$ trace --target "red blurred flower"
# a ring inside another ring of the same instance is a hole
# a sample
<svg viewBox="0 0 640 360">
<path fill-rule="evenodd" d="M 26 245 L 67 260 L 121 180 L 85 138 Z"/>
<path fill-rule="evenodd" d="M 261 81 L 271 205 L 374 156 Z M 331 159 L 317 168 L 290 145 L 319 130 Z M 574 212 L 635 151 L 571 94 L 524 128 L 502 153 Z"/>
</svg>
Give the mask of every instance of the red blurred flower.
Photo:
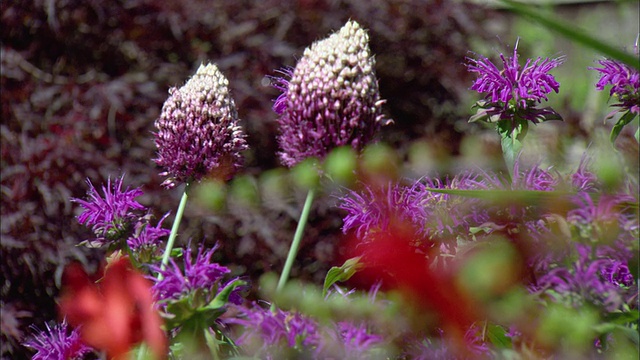
<svg viewBox="0 0 640 360">
<path fill-rule="evenodd" d="M 439 326 L 450 336 L 452 341 L 460 345 L 458 349 L 463 352 L 466 350 L 464 335 L 472 325 L 481 318 L 480 312 L 469 297 L 464 294 L 458 287 L 454 278 L 454 273 L 445 268 L 433 268 L 430 263 L 435 255 L 436 247 L 417 246 L 414 233 L 408 225 L 396 222 L 387 233 L 381 233 L 370 241 L 361 241 L 353 236 L 350 242 L 348 252 L 350 256 L 361 256 L 361 262 L 365 265 L 364 270 L 359 273 L 359 281 L 371 284 L 381 280 L 386 289 L 398 290 L 405 298 L 419 310 L 437 314 L 439 321 Z"/>
<path fill-rule="evenodd" d="M 83 342 L 95 348 L 105 351 L 109 358 L 124 359 L 133 346 L 143 341 L 147 344 L 157 359 L 166 359 L 167 343 L 165 334 L 161 327 L 162 321 L 154 306 L 150 283 L 143 275 L 135 271 L 127 258 L 121 258 L 108 265 L 102 278 L 97 284 L 91 280 L 81 265 L 77 263 L 69 265 L 65 270 L 63 280 L 64 284 L 60 306 L 61 313 L 73 327 L 80 326 L 80 332 Z"/>
</svg>

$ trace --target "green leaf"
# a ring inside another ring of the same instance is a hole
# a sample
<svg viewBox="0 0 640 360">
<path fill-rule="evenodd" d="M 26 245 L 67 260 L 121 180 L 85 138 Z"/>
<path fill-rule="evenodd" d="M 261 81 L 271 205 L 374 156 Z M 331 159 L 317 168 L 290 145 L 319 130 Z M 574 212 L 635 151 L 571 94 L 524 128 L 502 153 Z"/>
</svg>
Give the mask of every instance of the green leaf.
<svg viewBox="0 0 640 360">
<path fill-rule="evenodd" d="M 623 325 L 629 323 L 637 322 L 640 316 L 640 312 L 637 310 L 628 310 L 630 311 L 610 313 L 604 316 L 606 322 L 614 324 Z"/>
<path fill-rule="evenodd" d="M 237 279 L 232 282 L 228 284 L 221 290 L 219 292 L 213 300 L 208 304 L 201 309 L 206 310 L 213 310 L 223 308 L 228 303 L 230 295 L 233 291 L 239 287 L 248 285 L 246 281 L 239 279 Z"/>
<path fill-rule="evenodd" d="M 620 50 L 603 41 L 597 39 L 589 35 L 586 31 L 578 29 L 571 21 L 558 19 L 548 13 L 537 10 L 530 4 L 524 4 L 510 0 L 500 0 L 507 5 L 507 9 L 538 23 L 547 28 L 557 32 L 562 35 L 576 42 L 599 52 L 609 58 L 621 61 L 634 68 L 640 69 L 640 64 L 637 59 L 633 55 Z"/>
<path fill-rule="evenodd" d="M 364 266 L 359 261 L 361 257 L 355 257 L 345 261 L 343 265 L 339 267 L 334 267 L 330 268 L 326 275 L 323 287 L 323 297 L 326 296 L 328 290 L 331 286 L 337 282 L 343 282 L 349 279 L 359 270 Z"/>
<path fill-rule="evenodd" d="M 528 120 L 522 119 L 518 119 L 514 121 L 508 120 L 499 121 L 497 125 L 497 129 L 501 137 L 501 145 L 504 159 L 510 174 L 513 178 L 513 171 L 516 160 L 523 147 L 523 142 L 528 130 Z"/>
<path fill-rule="evenodd" d="M 489 324 L 487 327 L 487 336 L 492 344 L 498 349 L 503 348 L 511 348 L 512 342 L 510 338 L 506 336 L 506 330 L 501 326 L 493 324 Z"/>
<path fill-rule="evenodd" d="M 613 127 L 611 131 L 610 138 L 610 142 L 613 144 L 619 135 L 622 130 L 627 124 L 631 123 L 636 116 L 637 115 L 630 111 L 627 111 L 617 122 Z"/>
</svg>

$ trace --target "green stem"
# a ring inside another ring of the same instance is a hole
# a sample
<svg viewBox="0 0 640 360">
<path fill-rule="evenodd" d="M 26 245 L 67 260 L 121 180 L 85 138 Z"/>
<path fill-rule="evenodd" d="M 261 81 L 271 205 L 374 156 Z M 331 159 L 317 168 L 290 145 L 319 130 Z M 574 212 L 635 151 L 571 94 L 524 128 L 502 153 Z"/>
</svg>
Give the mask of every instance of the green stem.
<svg viewBox="0 0 640 360">
<path fill-rule="evenodd" d="M 189 184 L 186 184 L 186 186 L 179 205 L 173 224 L 162 260 L 161 269 L 164 270 L 169 261 L 174 244 L 182 217 L 185 209 L 188 196 L 187 193 L 189 188 Z M 158 274 L 158 279 L 162 279 L 162 275 Z"/>
<path fill-rule="evenodd" d="M 290 273 L 291 268 L 296 257 L 303 233 L 307 222 L 311 207 L 315 194 L 315 189 L 313 187 L 309 189 L 303 208 L 289 252 L 282 272 L 277 285 L 276 293 L 279 293 L 285 285 Z M 272 309 L 273 311 L 273 304 Z"/>
</svg>

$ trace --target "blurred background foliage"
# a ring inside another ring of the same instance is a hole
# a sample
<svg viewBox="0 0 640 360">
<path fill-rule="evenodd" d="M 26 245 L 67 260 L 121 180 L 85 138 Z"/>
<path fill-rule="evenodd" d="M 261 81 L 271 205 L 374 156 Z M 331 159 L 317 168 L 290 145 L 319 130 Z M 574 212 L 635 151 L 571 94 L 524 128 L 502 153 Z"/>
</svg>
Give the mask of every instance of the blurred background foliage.
<svg viewBox="0 0 640 360">
<path fill-rule="evenodd" d="M 342 26 L 350 18 L 369 30 L 382 98 L 387 99 L 386 112 L 395 123 L 383 129 L 379 138 L 386 144 L 370 149 L 363 159 L 376 176 L 387 179 L 449 173 L 466 166 L 501 167 L 499 141 L 493 130 L 466 123 L 477 94 L 467 91 L 472 82 L 463 64 L 470 50 L 496 59 L 498 52 L 510 52 L 518 36 L 523 56 L 567 55 L 567 63 L 556 72 L 562 91 L 549 103 L 565 117 L 565 121 L 533 128 L 530 136 L 543 145 L 528 149 L 532 156 L 551 161 L 576 162 L 591 140 L 609 128 L 601 121 L 608 112 L 606 94 L 595 92 L 596 72 L 586 70 L 600 56 L 495 7 L 469 2 L 437 0 L 269 0 L 255 1 L 60 0 L 6 1 L 1 3 L 1 191 L 2 358 L 22 358 L 28 356 L 18 344 L 32 323 L 39 326 L 55 317 L 55 301 L 63 266 L 75 258 L 94 270 L 105 254 L 76 245 L 91 234 L 74 220 L 77 210 L 68 199 L 86 195 L 88 177 L 97 185 L 125 173 L 125 184 L 146 191 L 141 201 L 158 218 L 177 207 L 180 191 L 161 190 L 152 138 L 153 124 L 170 87 L 182 85 L 201 62 L 215 62 L 228 78 L 251 149 L 246 152 L 246 169 L 228 185 L 206 181 L 194 188 L 195 200 L 188 209 L 179 240 L 222 244 L 218 261 L 255 280 L 264 272 L 281 270 L 304 197 L 304 181 L 278 166 L 276 155 L 276 115 L 270 110 L 277 93 L 268 79 L 284 66 L 294 66 L 305 47 Z M 342 186 L 352 186 L 355 180 L 343 171 L 354 166 L 353 154 L 343 149 L 324 166 L 335 182 L 322 178 L 323 190 L 314 208 L 292 276 L 319 284 L 340 254 L 342 214 L 333 207 Z M 630 48 L 638 32 L 638 1 L 565 4 L 552 9 L 557 15 L 582 26 L 613 45 Z M 637 162 L 638 144 L 625 131 L 616 146 Z"/>
</svg>

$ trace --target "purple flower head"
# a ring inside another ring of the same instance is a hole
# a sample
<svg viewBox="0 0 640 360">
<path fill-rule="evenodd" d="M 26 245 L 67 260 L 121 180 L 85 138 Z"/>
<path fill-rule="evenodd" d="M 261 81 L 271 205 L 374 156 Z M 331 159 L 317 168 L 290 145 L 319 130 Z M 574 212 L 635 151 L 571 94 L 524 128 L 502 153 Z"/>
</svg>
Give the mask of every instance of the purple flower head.
<svg viewBox="0 0 640 360">
<path fill-rule="evenodd" d="M 251 307 L 237 306 L 238 316 L 223 320 L 229 324 L 237 324 L 242 326 L 244 332 L 235 340 L 238 345 L 246 346 L 258 356 L 265 356 L 270 359 L 275 354 L 284 351 L 282 355 L 290 353 L 286 350 L 295 350 L 307 353 L 318 352 L 321 347 L 322 338 L 319 332 L 319 327 L 316 321 L 297 312 L 290 312 L 277 309 L 275 312 L 254 303 Z"/>
<path fill-rule="evenodd" d="M 415 186 L 410 187 L 390 183 L 386 188 L 375 189 L 365 184 L 360 192 L 350 191 L 340 199 L 339 208 L 345 210 L 347 214 L 344 219 L 343 232 L 345 233 L 355 228 L 357 236 L 361 238 L 372 232 L 387 231 L 394 220 L 412 224 L 418 233 L 423 231 L 426 214 L 420 194 Z"/>
<path fill-rule="evenodd" d="M 79 223 L 91 227 L 97 238 L 96 243 L 100 245 L 126 238 L 130 233 L 133 223 L 139 218 L 134 211 L 147 209 L 142 205 L 133 199 L 144 194 L 139 188 L 122 190 L 123 176 L 114 182 L 113 187 L 110 178 L 106 186 L 101 187 L 104 196 L 100 196 L 90 180 L 86 179 L 89 186 L 88 196 L 88 200 L 84 200 L 74 198 L 70 200 L 79 204 L 85 209 L 77 218 Z"/>
<path fill-rule="evenodd" d="M 61 324 L 54 325 L 52 329 L 47 323 L 46 330 L 40 332 L 27 340 L 24 345 L 36 351 L 36 354 L 31 358 L 34 360 L 72 360 L 84 358 L 84 355 L 90 352 L 91 348 L 84 344 L 81 340 L 78 328 L 72 330 L 64 320 Z"/>
<path fill-rule="evenodd" d="M 274 104 L 274 109 L 280 116 L 279 121 L 280 133 L 278 140 L 281 151 L 279 155 L 282 163 L 290 168 L 308 157 L 323 158 L 334 147 L 349 145 L 359 150 L 371 140 L 381 125 L 386 122 L 381 111 L 381 106 L 384 102 L 380 97 L 374 69 L 375 62 L 369 50 L 367 33 L 354 21 L 349 21 L 339 31 L 307 48 L 293 70 L 284 70 L 285 75 L 290 75 L 290 79 L 279 79 L 274 85 L 283 92 Z"/>
<path fill-rule="evenodd" d="M 538 279 L 538 285 L 553 298 L 560 301 L 565 301 L 574 306 L 581 306 L 585 301 L 593 304 L 602 306 L 610 312 L 620 308 L 629 298 L 630 289 L 626 288 L 626 283 L 630 279 L 629 285 L 633 284 L 632 280 L 627 277 L 619 263 L 609 258 L 597 256 L 590 245 L 576 243 L 576 261 L 566 266 L 558 266 L 541 275 Z M 632 292 L 637 290 L 633 288 Z"/>
<path fill-rule="evenodd" d="M 586 192 L 598 190 L 599 184 L 598 177 L 593 172 L 589 171 L 590 160 L 585 153 L 581 160 L 577 170 L 571 177 L 571 181 L 573 186 L 577 191 L 582 192 Z"/>
<path fill-rule="evenodd" d="M 196 258 L 192 259 L 191 249 L 187 247 L 183 254 L 184 258 L 184 263 L 183 270 L 172 257 L 169 265 L 166 269 L 161 270 L 160 266 L 151 266 L 152 270 L 156 271 L 162 275 L 162 279 L 158 280 L 154 279 L 156 282 L 152 288 L 158 300 L 178 300 L 183 297 L 192 295 L 197 292 L 205 295 L 204 303 L 210 301 L 216 294 L 218 290 L 223 288 L 220 283 L 221 278 L 230 272 L 229 269 L 211 261 L 213 255 L 218 246 L 217 245 L 206 251 L 200 246 Z"/>
<path fill-rule="evenodd" d="M 155 226 L 151 226 L 148 221 L 139 221 L 135 226 L 134 234 L 126 241 L 131 250 L 135 251 L 144 248 L 153 248 L 157 246 L 162 242 L 161 238 L 170 235 L 170 230 L 162 228 L 162 224 L 169 214 L 168 212 L 161 218 Z"/>
<path fill-rule="evenodd" d="M 553 91 L 558 93 L 560 84 L 548 72 L 563 63 L 565 57 L 560 57 L 552 59 L 546 58 L 528 59 L 523 67 L 519 65 L 517 47 L 519 43 L 515 43 L 512 57 L 505 57 L 501 52 L 502 69 L 500 69 L 486 57 L 479 55 L 477 59 L 468 57 L 466 66 L 470 72 L 475 72 L 478 76 L 470 89 L 486 94 L 484 102 L 479 103 L 485 111 L 483 115 L 491 122 L 496 122 L 500 120 L 513 120 L 517 117 L 531 121 L 535 123 L 551 119 L 558 119 L 559 115 L 550 109 L 536 109 L 534 105 L 548 99 L 546 95 Z"/>
<path fill-rule="evenodd" d="M 188 183 L 192 181 L 200 181 L 203 177 L 211 175 L 226 181 L 240 168 L 243 158 L 241 152 L 248 148 L 242 128 L 239 124 L 236 108 L 229 92 L 228 81 L 213 63 L 200 66 L 195 74 L 181 88 L 171 88 L 169 97 L 164 103 L 161 115 L 156 121 L 155 143 L 158 150 L 158 156 L 154 161 L 166 170 L 160 174 L 169 178 L 162 183 L 164 187 L 171 188 L 178 183 Z"/>
<path fill-rule="evenodd" d="M 338 343 L 343 345 L 344 351 L 344 358 L 349 359 L 358 359 L 367 358 L 367 353 L 372 349 L 383 342 L 383 336 L 371 333 L 365 324 L 361 324 L 357 325 L 352 322 L 343 321 L 337 323 Z"/>
<path fill-rule="evenodd" d="M 591 67 L 589 69 L 598 71 L 601 76 L 595 88 L 600 91 L 604 90 L 607 86 L 611 85 L 610 96 L 618 99 L 619 103 L 613 105 L 621 108 L 621 111 L 629 111 L 636 114 L 640 114 L 640 72 L 635 68 L 619 61 L 608 59 L 604 59 L 597 62 L 602 66 L 601 68 Z M 634 48 L 636 57 L 639 55 L 638 50 L 638 43 Z"/>
</svg>

